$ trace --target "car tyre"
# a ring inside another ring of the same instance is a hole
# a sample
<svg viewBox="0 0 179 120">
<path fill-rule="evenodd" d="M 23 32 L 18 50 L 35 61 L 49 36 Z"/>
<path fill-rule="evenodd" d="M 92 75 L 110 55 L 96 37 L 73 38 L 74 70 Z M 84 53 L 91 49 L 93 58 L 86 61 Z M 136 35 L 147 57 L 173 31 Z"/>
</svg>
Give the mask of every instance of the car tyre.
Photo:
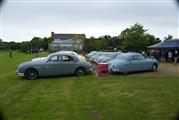
<svg viewBox="0 0 179 120">
<path fill-rule="evenodd" d="M 123 72 L 123 75 L 128 75 L 128 72 Z"/>
<path fill-rule="evenodd" d="M 37 79 L 38 75 L 37 71 L 34 69 L 28 69 L 26 73 L 26 76 L 28 80 L 32 80 Z"/>
<path fill-rule="evenodd" d="M 86 73 L 85 69 L 82 67 L 80 67 L 76 69 L 75 74 L 78 76 L 84 76 Z"/>
<path fill-rule="evenodd" d="M 155 63 L 152 67 L 152 71 L 155 72 L 157 71 L 158 67 Z"/>
</svg>

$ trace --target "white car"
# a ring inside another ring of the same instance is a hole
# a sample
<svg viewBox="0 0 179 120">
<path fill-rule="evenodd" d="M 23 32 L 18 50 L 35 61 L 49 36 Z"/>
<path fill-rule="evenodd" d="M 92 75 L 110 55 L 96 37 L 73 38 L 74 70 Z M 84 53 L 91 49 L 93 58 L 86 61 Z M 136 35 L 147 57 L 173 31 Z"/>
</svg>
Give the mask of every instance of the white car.
<svg viewBox="0 0 179 120">
<path fill-rule="evenodd" d="M 82 56 L 73 51 L 60 51 L 60 53 L 68 53 L 72 54 L 76 56 L 81 60 L 86 60 L 85 57 Z"/>
<path fill-rule="evenodd" d="M 90 58 L 99 52 L 93 52 L 91 53 L 87 56 L 89 60 L 90 59 L 92 59 Z"/>
<path fill-rule="evenodd" d="M 97 53 L 97 51 L 92 51 L 86 55 L 87 58 L 91 57 L 93 54 Z"/>
<path fill-rule="evenodd" d="M 104 54 L 104 52 L 98 52 L 89 58 L 91 60 L 89 61 L 96 62 L 97 61 L 97 57 L 98 57 Z"/>
<path fill-rule="evenodd" d="M 105 55 L 98 58 L 98 63 L 106 63 L 115 58 L 118 54 L 123 53 L 121 52 L 109 52 L 105 54 Z"/>
<path fill-rule="evenodd" d="M 60 51 L 60 53 L 70 53 L 77 56 L 79 55 L 75 52 L 73 51 Z"/>
</svg>

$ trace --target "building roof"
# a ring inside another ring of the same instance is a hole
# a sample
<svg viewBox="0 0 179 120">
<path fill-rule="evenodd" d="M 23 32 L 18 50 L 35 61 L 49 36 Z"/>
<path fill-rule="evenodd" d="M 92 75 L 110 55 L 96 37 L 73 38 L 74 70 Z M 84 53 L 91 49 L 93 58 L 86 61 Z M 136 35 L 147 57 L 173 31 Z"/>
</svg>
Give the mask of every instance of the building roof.
<svg viewBox="0 0 179 120">
<path fill-rule="evenodd" d="M 51 43 L 58 44 L 80 44 L 80 41 L 78 40 L 75 41 L 71 39 L 61 40 L 62 39 L 58 40 L 59 39 L 55 40 Z"/>
<path fill-rule="evenodd" d="M 51 37 L 54 39 L 59 39 L 63 40 L 70 39 L 85 39 L 86 38 L 85 34 L 69 34 L 57 33 L 51 32 Z"/>
</svg>

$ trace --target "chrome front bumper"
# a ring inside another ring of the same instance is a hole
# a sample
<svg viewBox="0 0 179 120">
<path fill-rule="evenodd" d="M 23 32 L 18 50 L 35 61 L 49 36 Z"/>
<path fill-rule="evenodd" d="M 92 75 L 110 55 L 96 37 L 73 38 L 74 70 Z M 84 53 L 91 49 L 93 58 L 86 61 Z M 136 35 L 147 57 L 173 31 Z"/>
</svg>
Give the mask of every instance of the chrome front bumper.
<svg viewBox="0 0 179 120">
<path fill-rule="evenodd" d="M 23 77 L 24 75 L 24 73 L 19 73 L 18 69 L 17 72 L 16 72 L 18 76 Z"/>
</svg>

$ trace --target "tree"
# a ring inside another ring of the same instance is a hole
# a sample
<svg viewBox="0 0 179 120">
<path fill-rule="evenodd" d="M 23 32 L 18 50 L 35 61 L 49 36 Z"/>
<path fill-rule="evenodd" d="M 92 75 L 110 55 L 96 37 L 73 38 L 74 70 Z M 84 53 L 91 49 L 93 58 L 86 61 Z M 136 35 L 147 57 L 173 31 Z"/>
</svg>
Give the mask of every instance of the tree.
<svg viewBox="0 0 179 120">
<path fill-rule="evenodd" d="M 31 49 L 31 43 L 28 41 L 24 42 L 21 42 L 20 46 L 20 50 L 24 52 L 28 52 L 26 51 Z"/>
<path fill-rule="evenodd" d="M 3 39 L 0 39 L 0 50 L 10 50 L 8 49 L 16 50 L 20 49 L 20 43 L 17 43 L 13 41 L 9 42 L 5 42 L 1 40 Z"/>
<path fill-rule="evenodd" d="M 167 35 L 169 36 L 164 37 L 164 40 L 169 40 L 173 38 L 173 36 L 169 34 Z"/>
<path fill-rule="evenodd" d="M 95 38 L 93 36 L 88 39 L 86 39 L 86 44 L 87 52 L 92 51 L 94 51 L 95 50 L 94 45 Z"/>
<path fill-rule="evenodd" d="M 121 45 L 121 39 L 117 36 L 113 36 L 115 37 L 110 37 L 112 38 L 108 40 L 108 46 L 115 48 L 116 48 L 116 47 Z"/>
<path fill-rule="evenodd" d="M 7 50 L 8 48 L 8 42 L 3 42 L 1 38 L 0 43 L 0 50 Z"/>
<path fill-rule="evenodd" d="M 72 39 L 73 43 L 73 50 L 79 52 L 79 48 L 77 48 L 76 44 L 78 40 L 79 40 L 78 35 L 73 35 Z M 81 43 L 83 42 L 81 41 L 80 41 Z"/>
<path fill-rule="evenodd" d="M 122 39 L 122 44 L 121 48 L 124 50 L 133 51 L 143 51 L 147 49 L 148 48 L 146 47 L 159 42 L 159 40 L 154 37 L 156 36 L 151 35 L 147 33 L 146 34 L 147 29 L 143 29 L 145 28 L 141 25 L 137 23 L 135 24 L 129 28 L 128 28 L 121 32 L 120 36 L 119 34 L 120 39 Z"/>
<path fill-rule="evenodd" d="M 96 38 L 92 37 L 88 38 L 90 39 L 86 39 L 86 45 L 87 43 L 86 47 L 87 45 L 87 50 L 90 51 L 98 50 L 98 51 L 106 49 L 108 45 L 108 41 L 103 37 Z"/>
<path fill-rule="evenodd" d="M 31 41 L 30 40 L 31 46 L 31 47 L 33 50 L 37 50 L 41 48 L 42 44 L 42 38 L 38 37 L 33 37 Z"/>
<path fill-rule="evenodd" d="M 41 48 L 42 48 L 46 51 L 48 48 L 48 44 L 51 43 L 52 39 L 51 37 L 46 37 L 48 38 L 44 37 L 42 41 L 42 43 Z"/>
</svg>

